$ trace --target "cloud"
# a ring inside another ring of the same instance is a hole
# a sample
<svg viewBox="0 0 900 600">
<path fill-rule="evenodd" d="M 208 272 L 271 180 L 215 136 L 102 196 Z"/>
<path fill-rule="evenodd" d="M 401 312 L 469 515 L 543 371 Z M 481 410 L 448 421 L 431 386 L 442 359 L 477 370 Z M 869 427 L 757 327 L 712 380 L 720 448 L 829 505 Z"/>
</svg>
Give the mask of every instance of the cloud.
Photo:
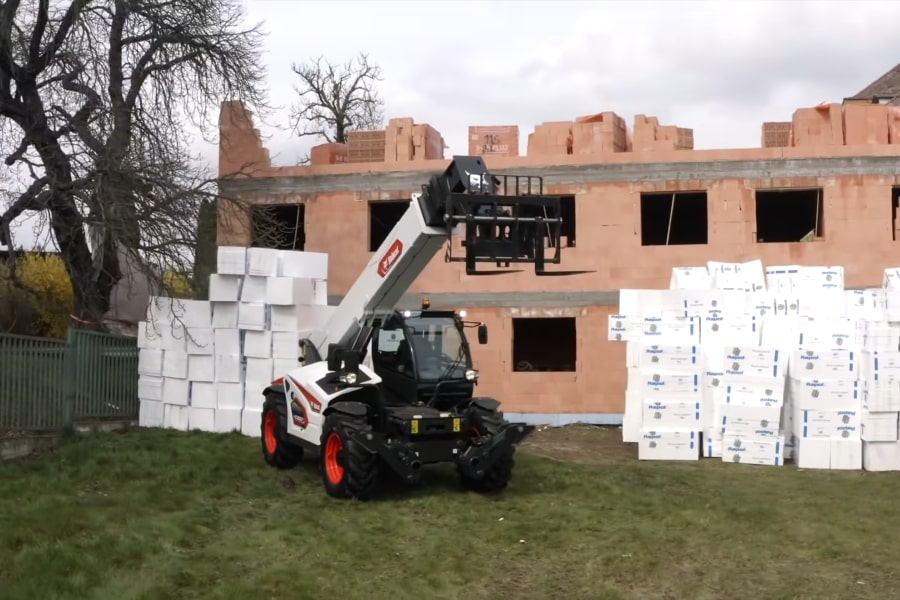
<svg viewBox="0 0 900 600">
<path fill-rule="evenodd" d="M 656 115 L 664 123 L 693 128 L 697 148 L 757 147 L 763 120 L 789 120 L 794 110 L 854 94 L 900 61 L 900 38 L 894 32 L 900 17 L 900 2 L 725 2 L 438 2 L 322 3 L 303 13 L 307 19 L 324 25 L 297 36 L 289 19 L 271 20 L 284 4 L 264 1 L 247 3 L 252 16 L 267 19 L 272 33 L 268 43 L 273 97 L 283 104 L 292 100 L 289 63 L 320 55 L 343 61 L 363 49 L 383 68 L 386 80 L 381 86 L 389 117 L 409 116 L 438 128 L 454 153 L 465 153 L 468 125 L 519 124 L 522 153 L 535 124 L 607 110 L 617 111 L 631 124 L 635 114 Z M 305 152 L 314 141 L 294 139 L 285 131 L 273 133 L 270 149 L 287 157 Z M 355 16 L 340 25 L 342 35 L 334 36 L 330 23 L 339 23 L 346 13 Z"/>
<path fill-rule="evenodd" d="M 344 62 L 363 50 L 382 68 L 386 81 L 380 86 L 388 117 L 410 117 L 439 129 L 450 148 L 449 153 L 466 153 L 468 125 L 520 125 L 521 153 L 535 124 L 608 110 L 618 112 L 631 125 L 635 114 L 655 115 L 665 124 L 693 128 L 696 148 L 759 147 L 762 121 L 790 119 L 794 109 L 852 96 L 900 61 L 900 38 L 895 31 L 900 18 L 900 3 L 823 1 L 597 2 L 428 1 L 292 2 L 273 0 L 247 0 L 248 25 L 262 21 L 268 34 L 265 57 L 272 100 L 280 109 L 260 127 L 276 164 L 294 164 L 318 141 L 294 138 L 287 130 L 289 107 L 294 97 L 291 64 L 320 56 Z M 194 145 L 213 166 L 217 158 L 217 147 L 199 142 Z"/>
<path fill-rule="evenodd" d="M 768 120 L 789 120 L 795 108 L 839 100 L 854 93 L 900 61 L 900 38 L 896 37 L 894 24 L 900 16 L 900 4 L 871 2 L 849 5 L 838 2 L 724 2 L 687 4 L 636 2 L 625 5 L 610 2 L 584 12 L 565 29 L 532 38 L 537 42 L 522 48 L 529 31 L 518 29 L 519 38 L 495 39 L 495 45 L 518 50 L 513 58 L 503 51 L 503 61 L 489 61 L 489 70 L 464 58 L 437 72 L 421 64 L 415 79 L 435 96 L 423 109 L 444 120 L 435 126 L 456 139 L 465 124 L 516 121 L 526 134 L 537 123 L 611 109 L 630 120 L 636 112 L 658 116 L 667 123 L 693 128 L 698 147 L 757 147 L 761 122 Z M 468 83 L 445 95 L 434 93 L 444 78 Z M 539 28 L 540 14 L 525 14 L 519 20 L 531 23 L 532 33 Z M 548 14 L 548 29 L 555 19 Z"/>
</svg>

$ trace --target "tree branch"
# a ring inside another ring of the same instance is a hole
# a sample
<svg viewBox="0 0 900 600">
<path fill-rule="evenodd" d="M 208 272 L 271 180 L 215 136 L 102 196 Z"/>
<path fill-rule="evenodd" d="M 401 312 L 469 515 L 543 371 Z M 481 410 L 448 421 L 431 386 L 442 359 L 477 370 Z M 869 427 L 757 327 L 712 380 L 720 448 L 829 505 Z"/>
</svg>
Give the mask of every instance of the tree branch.
<svg viewBox="0 0 900 600">
<path fill-rule="evenodd" d="M 9 224 L 27 210 L 41 210 L 46 215 L 73 285 L 78 318 L 98 321 L 110 306 L 110 293 L 126 273 L 122 257 L 137 261 L 137 269 L 152 279 L 166 270 L 189 272 L 201 200 L 214 196 L 212 179 L 192 164 L 184 134 L 189 123 L 212 128 L 216 120 L 210 116 L 224 97 L 240 100 L 259 110 L 265 109 L 264 74 L 260 58 L 262 35 L 257 29 L 241 29 L 243 14 L 238 0 L 74 0 L 59 9 L 47 0 L 38 0 L 20 9 L 19 0 L 0 3 L 0 143 L 7 165 L 19 165 L 18 175 L 31 180 L 14 191 L 14 199 L 0 218 L 0 237 L 11 242 Z"/>
<path fill-rule="evenodd" d="M 37 58 L 37 60 L 30 60 L 28 69 L 32 76 L 35 77 L 46 69 L 56 57 L 56 54 L 66 40 L 67 36 L 79 17 L 82 10 L 91 0 L 73 0 L 60 22 L 56 32 L 51 42 Z"/>
<path fill-rule="evenodd" d="M 4 162 L 8 166 L 12 166 L 18 161 L 22 160 L 30 145 L 28 138 L 22 138 L 17 148 L 11 154 L 7 156 Z"/>
<path fill-rule="evenodd" d="M 380 67 L 369 63 L 368 55 L 360 54 L 355 61 L 348 61 L 340 70 L 321 56 L 307 64 L 292 64 L 292 70 L 301 82 L 294 88 L 298 98 L 291 109 L 290 126 L 298 137 L 312 136 L 321 137 L 329 141 L 346 143 L 348 132 L 359 129 L 380 129 L 383 124 L 382 101 L 377 94 L 376 83 L 382 81 Z"/>
<path fill-rule="evenodd" d="M 0 219 L 0 245 L 6 245 L 10 251 L 13 247 L 13 240 L 10 231 L 10 223 L 27 211 L 40 211 L 46 209 L 49 203 L 50 195 L 48 191 L 44 189 L 48 182 L 48 178 L 44 177 L 33 182 L 18 198 L 13 204 L 6 209 Z"/>
<path fill-rule="evenodd" d="M 29 47 L 29 61 L 36 64 L 40 57 L 41 43 L 48 23 L 49 17 L 48 13 L 49 7 L 49 0 L 39 0 L 36 23 L 33 30 Z"/>
</svg>

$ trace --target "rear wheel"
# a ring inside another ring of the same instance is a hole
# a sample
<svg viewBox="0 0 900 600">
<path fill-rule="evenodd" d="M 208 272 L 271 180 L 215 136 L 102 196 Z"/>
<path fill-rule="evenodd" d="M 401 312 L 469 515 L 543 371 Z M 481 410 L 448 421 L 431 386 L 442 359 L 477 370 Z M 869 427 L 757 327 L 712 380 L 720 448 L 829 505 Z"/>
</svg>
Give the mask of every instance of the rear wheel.
<svg viewBox="0 0 900 600">
<path fill-rule="evenodd" d="M 509 445 L 496 451 L 500 453 L 493 464 L 480 479 L 471 478 L 459 469 L 459 475 L 463 486 L 468 489 L 482 493 L 493 493 L 502 491 L 507 487 L 512 477 L 512 472 L 514 465 L 515 446 Z M 488 412 L 474 407 L 469 414 L 472 425 L 469 433 L 470 443 L 476 443 L 496 434 L 505 422 L 502 412 Z"/>
<path fill-rule="evenodd" d="M 364 435 L 372 429 L 364 419 L 335 414 L 328 416 L 324 423 L 321 441 L 320 462 L 323 481 L 326 492 L 331 496 L 339 498 L 355 498 L 361 500 L 371 499 L 375 495 L 378 481 L 378 456 L 370 453 L 342 432 L 338 425 L 345 422 Z"/>
<path fill-rule="evenodd" d="M 263 455 L 266 463 L 279 469 L 288 469 L 294 467 L 303 459 L 303 449 L 289 440 L 287 433 L 287 414 L 286 401 L 283 395 L 270 394 L 266 398 L 263 408 L 261 423 L 261 442 Z"/>
</svg>

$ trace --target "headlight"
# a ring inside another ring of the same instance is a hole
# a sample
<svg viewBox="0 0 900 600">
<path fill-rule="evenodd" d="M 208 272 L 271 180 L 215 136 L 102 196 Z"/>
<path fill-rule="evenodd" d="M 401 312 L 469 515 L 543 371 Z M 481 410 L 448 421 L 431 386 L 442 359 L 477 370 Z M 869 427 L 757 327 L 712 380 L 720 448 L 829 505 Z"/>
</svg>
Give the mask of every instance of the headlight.
<svg viewBox="0 0 900 600">
<path fill-rule="evenodd" d="M 346 373 L 339 376 L 340 382 L 351 385 L 355 384 L 357 380 L 357 375 L 354 373 Z"/>
<path fill-rule="evenodd" d="M 463 319 L 467 316 L 467 311 L 465 310 L 460 310 L 458 314 L 459 314 L 460 318 L 464 318 Z"/>
<path fill-rule="evenodd" d="M 478 377 L 478 373 L 475 369 L 470 369 L 465 372 L 465 378 L 469 381 L 475 381 Z"/>
</svg>

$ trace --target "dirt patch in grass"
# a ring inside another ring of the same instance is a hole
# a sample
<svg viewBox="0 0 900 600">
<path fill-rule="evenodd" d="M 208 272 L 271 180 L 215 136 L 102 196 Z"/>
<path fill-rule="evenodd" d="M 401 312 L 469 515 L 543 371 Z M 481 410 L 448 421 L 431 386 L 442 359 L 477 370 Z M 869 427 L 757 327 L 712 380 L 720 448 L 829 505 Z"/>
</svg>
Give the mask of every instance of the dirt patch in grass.
<svg viewBox="0 0 900 600">
<path fill-rule="evenodd" d="M 520 444 L 521 451 L 553 459 L 584 464 L 596 464 L 636 460 L 637 456 L 636 444 L 623 444 L 621 427 L 615 426 L 570 425 L 563 427 L 554 427 L 542 426 L 537 428 L 533 434 Z"/>
</svg>

